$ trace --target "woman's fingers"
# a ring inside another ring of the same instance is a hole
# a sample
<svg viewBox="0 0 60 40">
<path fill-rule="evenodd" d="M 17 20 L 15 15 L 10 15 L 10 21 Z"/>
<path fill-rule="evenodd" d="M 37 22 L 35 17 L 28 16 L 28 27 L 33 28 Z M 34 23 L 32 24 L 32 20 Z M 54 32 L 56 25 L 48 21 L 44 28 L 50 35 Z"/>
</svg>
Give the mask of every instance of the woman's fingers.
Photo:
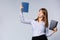
<svg viewBox="0 0 60 40">
<path fill-rule="evenodd" d="M 56 32 L 57 32 L 57 28 L 54 28 L 53 31 Z"/>
</svg>

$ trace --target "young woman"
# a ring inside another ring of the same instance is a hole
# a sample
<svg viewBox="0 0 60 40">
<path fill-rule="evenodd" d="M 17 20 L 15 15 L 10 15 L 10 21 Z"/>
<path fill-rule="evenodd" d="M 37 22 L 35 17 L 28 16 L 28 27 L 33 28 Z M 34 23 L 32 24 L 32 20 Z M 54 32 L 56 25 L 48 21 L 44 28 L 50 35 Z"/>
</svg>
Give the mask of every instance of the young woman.
<svg viewBox="0 0 60 40">
<path fill-rule="evenodd" d="M 51 31 L 49 31 L 48 24 L 48 14 L 47 10 L 48 9 L 42 8 L 40 9 L 39 10 L 38 17 L 37 18 L 33 20 L 25 19 L 21 11 L 20 14 L 20 18 L 22 23 L 28 24 L 32 25 L 32 32 L 33 36 L 32 34 L 32 40 L 48 40 L 47 37 L 52 35 L 53 34 L 57 31 L 57 28 L 53 28 L 55 29 Z M 23 7 L 22 5 L 20 8 L 20 11 Z"/>
</svg>

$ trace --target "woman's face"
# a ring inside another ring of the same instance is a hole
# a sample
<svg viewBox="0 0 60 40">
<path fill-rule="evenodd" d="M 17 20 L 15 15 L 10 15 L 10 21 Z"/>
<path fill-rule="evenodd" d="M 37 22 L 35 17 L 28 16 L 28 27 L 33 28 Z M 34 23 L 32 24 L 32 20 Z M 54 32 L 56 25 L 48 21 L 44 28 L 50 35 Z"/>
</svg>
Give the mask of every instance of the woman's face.
<svg viewBox="0 0 60 40">
<path fill-rule="evenodd" d="M 38 14 L 38 17 L 42 18 L 41 17 L 45 15 L 43 13 L 41 9 Z"/>
</svg>

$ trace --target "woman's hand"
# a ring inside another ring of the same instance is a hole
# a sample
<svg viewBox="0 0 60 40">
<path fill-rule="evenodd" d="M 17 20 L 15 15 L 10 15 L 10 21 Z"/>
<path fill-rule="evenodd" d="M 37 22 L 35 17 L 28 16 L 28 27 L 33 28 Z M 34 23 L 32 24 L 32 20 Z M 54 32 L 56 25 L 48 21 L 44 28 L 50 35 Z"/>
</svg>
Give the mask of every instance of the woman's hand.
<svg viewBox="0 0 60 40">
<path fill-rule="evenodd" d="M 20 10 L 23 8 L 22 3 L 20 6 Z"/>
<path fill-rule="evenodd" d="M 53 29 L 53 33 L 57 32 L 57 28 L 56 27 Z"/>
<path fill-rule="evenodd" d="M 20 7 L 21 12 L 22 10 L 23 7 L 21 3 Z M 21 13 L 20 11 L 20 15 L 22 15 L 22 11 Z"/>
</svg>

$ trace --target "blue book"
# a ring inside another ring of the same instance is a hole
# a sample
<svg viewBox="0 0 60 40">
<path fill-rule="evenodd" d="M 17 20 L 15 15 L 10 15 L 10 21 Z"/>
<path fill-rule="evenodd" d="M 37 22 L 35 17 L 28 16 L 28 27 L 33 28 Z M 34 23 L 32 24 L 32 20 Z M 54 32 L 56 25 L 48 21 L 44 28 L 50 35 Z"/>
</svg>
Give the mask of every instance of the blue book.
<svg viewBox="0 0 60 40">
<path fill-rule="evenodd" d="M 29 3 L 27 2 L 22 2 L 22 7 L 23 5 L 22 12 L 28 12 L 29 7 Z"/>
</svg>

